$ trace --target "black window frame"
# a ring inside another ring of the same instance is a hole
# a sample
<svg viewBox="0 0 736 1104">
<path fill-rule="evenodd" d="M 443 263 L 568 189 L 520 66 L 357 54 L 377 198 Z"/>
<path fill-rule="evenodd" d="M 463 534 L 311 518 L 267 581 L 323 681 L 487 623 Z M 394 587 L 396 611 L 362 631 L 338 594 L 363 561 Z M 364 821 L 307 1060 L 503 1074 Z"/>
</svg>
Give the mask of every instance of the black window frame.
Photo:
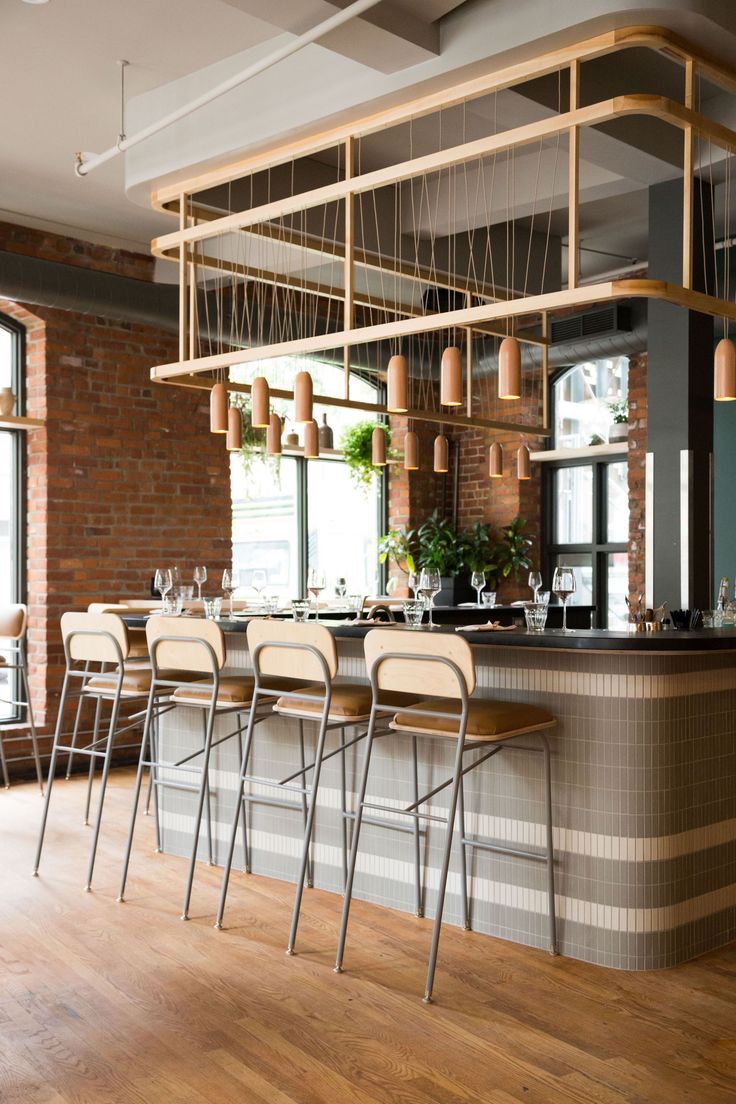
<svg viewBox="0 0 736 1104">
<path fill-rule="evenodd" d="M 622 441 L 620 450 L 602 455 L 577 456 L 544 463 L 542 496 L 543 570 L 550 586 L 557 560 L 566 553 L 590 555 L 592 568 L 592 600 L 594 607 L 593 628 L 607 628 L 608 600 L 608 554 L 623 552 L 629 554 L 629 542 L 608 542 L 608 514 L 607 469 L 610 465 L 628 461 L 627 443 Z M 555 538 L 557 526 L 557 503 L 555 493 L 555 475 L 558 470 L 573 467 L 592 467 L 593 484 L 592 491 L 592 527 L 591 542 L 558 544 Z M 562 368 L 549 378 L 549 423 L 553 428 L 556 424 L 555 407 L 556 386 L 564 375 L 578 365 L 573 363 Z M 549 446 L 554 449 L 557 443 L 552 439 Z"/>
<path fill-rule="evenodd" d="M 26 535 L 23 520 L 26 516 L 27 481 L 26 476 L 26 433 L 20 429 L 1 427 L 0 432 L 11 437 L 12 487 L 13 508 L 11 518 L 10 542 L 13 549 L 14 570 L 11 579 L 11 602 L 27 602 Z M 16 397 L 15 413 L 22 416 L 25 412 L 25 377 L 26 347 L 24 327 L 13 318 L 0 313 L 0 327 L 11 334 L 11 369 L 10 384 Z M 15 706 L 12 713 L 5 718 L 3 723 L 15 723 L 23 719 L 21 706 Z M 19 695 L 17 686 L 10 686 L 10 697 L 17 701 Z"/>
</svg>

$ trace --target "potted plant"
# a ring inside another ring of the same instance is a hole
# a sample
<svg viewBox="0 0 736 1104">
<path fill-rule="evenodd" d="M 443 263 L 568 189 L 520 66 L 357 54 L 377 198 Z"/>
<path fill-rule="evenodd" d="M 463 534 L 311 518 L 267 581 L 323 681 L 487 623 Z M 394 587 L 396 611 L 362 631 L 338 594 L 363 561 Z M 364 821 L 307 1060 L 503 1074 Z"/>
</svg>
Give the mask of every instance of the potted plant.
<svg viewBox="0 0 736 1104">
<path fill-rule="evenodd" d="M 628 401 L 625 399 L 621 399 L 612 401 L 607 404 L 612 416 L 613 422 L 608 434 L 609 443 L 616 443 L 628 441 Z"/>
<path fill-rule="evenodd" d="M 375 478 L 381 472 L 382 468 L 374 465 L 372 461 L 372 434 L 377 425 L 384 430 L 387 440 L 386 456 L 392 459 L 396 456 L 395 451 L 390 448 L 390 427 L 386 424 L 373 421 L 362 421 L 346 429 L 341 438 L 340 445 L 344 460 L 356 485 L 366 492 Z"/>
<path fill-rule="evenodd" d="M 501 540 L 498 547 L 500 578 L 505 579 L 512 577 L 517 581 L 521 571 L 527 571 L 531 565 L 529 551 L 532 545 L 532 540 L 524 535 L 523 531 L 526 526 L 526 520 L 518 516 L 507 525 L 501 528 Z"/>
<path fill-rule="evenodd" d="M 231 404 L 240 410 L 242 425 L 242 445 L 240 454 L 246 476 L 250 476 L 255 462 L 266 460 L 272 467 L 274 472 L 278 478 L 280 468 L 280 456 L 269 456 L 266 450 L 266 430 L 262 428 L 253 428 L 251 421 L 251 401 L 249 395 L 236 394 L 231 397 Z"/>
<path fill-rule="evenodd" d="M 402 527 L 391 530 L 378 541 L 379 561 L 382 564 L 392 560 L 400 570 L 408 574 L 416 572 L 416 535 L 414 531 Z"/>
<path fill-rule="evenodd" d="M 462 536 L 458 534 L 449 519 L 442 517 L 436 509 L 420 527 L 417 532 L 418 552 L 417 560 L 419 569 L 434 569 L 440 572 L 441 580 L 441 589 L 435 600 L 439 605 L 456 605 L 473 597 L 468 578 L 461 574 L 464 564 L 464 545 Z"/>
<path fill-rule="evenodd" d="M 486 577 L 486 585 L 492 590 L 496 589 L 501 566 L 499 560 L 500 552 L 498 544 L 489 525 L 476 521 L 466 530 L 462 533 L 463 551 L 463 559 L 468 575 L 477 572 L 483 572 Z"/>
</svg>

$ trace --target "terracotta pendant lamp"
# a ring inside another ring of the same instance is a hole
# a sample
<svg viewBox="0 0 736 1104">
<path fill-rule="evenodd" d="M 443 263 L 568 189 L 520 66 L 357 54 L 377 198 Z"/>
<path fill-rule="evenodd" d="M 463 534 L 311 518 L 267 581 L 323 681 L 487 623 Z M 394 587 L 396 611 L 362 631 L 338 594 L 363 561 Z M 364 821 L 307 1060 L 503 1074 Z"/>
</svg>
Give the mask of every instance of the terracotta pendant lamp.
<svg viewBox="0 0 736 1104">
<path fill-rule="evenodd" d="M 530 452 L 526 444 L 521 443 L 517 453 L 517 477 L 519 481 L 531 479 L 531 461 Z"/>
<path fill-rule="evenodd" d="M 501 343 L 499 351 L 498 376 L 498 396 L 500 400 L 514 400 L 521 398 L 521 352 L 520 345 L 517 339 L 513 337 L 505 337 Z"/>
<path fill-rule="evenodd" d="M 440 385 L 440 404 L 446 406 L 462 406 L 463 398 L 462 371 L 462 359 L 460 349 L 454 346 L 446 347 L 442 355 Z"/>
<path fill-rule="evenodd" d="M 386 434 L 383 426 L 377 426 L 373 429 L 372 436 L 372 462 L 373 466 L 385 466 L 387 462 L 386 445 Z"/>
<path fill-rule="evenodd" d="M 254 428 L 268 428 L 270 421 L 270 391 L 268 383 L 265 377 L 259 376 L 254 379 L 251 386 L 251 423 Z"/>
<path fill-rule="evenodd" d="M 306 425 L 313 420 L 313 385 L 310 373 L 303 371 L 296 374 L 294 389 L 294 423 Z"/>
<path fill-rule="evenodd" d="M 282 445 L 281 441 L 282 433 L 282 425 L 281 418 L 275 413 L 271 413 L 267 433 L 267 454 L 273 456 L 281 455 L 282 449 Z"/>
<path fill-rule="evenodd" d="M 233 452 L 240 451 L 242 447 L 242 418 L 240 408 L 235 406 L 230 406 L 228 413 L 228 420 L 226 442 L 226 449 Z"/>
<path fill-rule="evenodd" d="M 435 437 L 434 446 L 434 471 L 437 473 L 446 473 L 449 469 L 449 451 L 447 438 L 443 435 L 439 435 Z"/>
<path fill-rule="evenodd" d="M 489 453 L 489 475 L 490 479 L 503 478 L 503 449 L 499 442 L 495 442 L 490 446 Z"/>
<path fill-rule="evenodd" d="M 736 400 L 736 344 L 724 337 L 716 347 L 714 359 L 714 399 L 718 401 L 731 401 Z"/>
<path fill-rule="evenodd" d="M 211 390 L 210 399 L 210 429 L 212 433 L 227 433 L 228 429 L 228 396 L 226 387 L 223 382 L 219 381 L 214 384 Z"/>
<path fill-rule="evenodd" d="M 413 431 L 408 431 L 405 436 L 404 443 L 404 469 L 407 471 L 413 471 L 418 470 L 419 466 L 418 458 L 419 452 L 419 444 L 417 434 Z"/>
<path fill-rule="evenodd" d="M 307 421 L 304 427 L 304 455 L 305 459 L 314 459 L 319 458 L 320 453 L 319 444 L 319 430 L 316 420 L 312 419 Z"/>
<path fill-rule="evenodd" d="M 398 355 L 390 357 L 387 373 L 387 412 L 392 413 L 405 413 L 408 409 L 408 365 L 405 357 Z"/>
</svg>

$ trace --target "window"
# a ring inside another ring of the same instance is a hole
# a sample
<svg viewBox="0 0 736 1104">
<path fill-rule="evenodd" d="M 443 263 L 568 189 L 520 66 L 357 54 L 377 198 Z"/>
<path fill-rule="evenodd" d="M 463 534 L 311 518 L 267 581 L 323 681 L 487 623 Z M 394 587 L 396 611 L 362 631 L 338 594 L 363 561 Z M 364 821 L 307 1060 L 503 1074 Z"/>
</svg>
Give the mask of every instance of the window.
<svg viewBox="0 0 736 1104">
<path fill-rule="evenodd" d="M 575 569 L 577 589 L 572 602 L 596 607 L 595 622 L 600 628 L 623 629 L 627 621 L 625 597 L 628 593 L 628 471 L 625 441 L 621 446 L 621 456 L 589 454 L 547 465 L 545 526 L 547 534 L 547 574 L 551 584 L 554 567 L 563 563 Z M 582 363 L 566 370 L 553 381 L 551 398 L 554 416 L 554 448 L 576 448 L 605 443 L 613 420 L 609 403 L 626 402 L 628 393 L 628 359 L 623 357 Z"/>
<path fill-rule="evenodd" d="M 19 521 L 22 483 L 23 436 L 20 431 L 0 428 L 0 605 L 21 601 L 22 591 L 22 563 L 21 530 Z M 9 319 L 0 315 L 0 387 L 11 387 L 17 396 L 16 413 L 22 409 L 23 394 L 22 389 L 23 331 Z M 18 707 L 7 704 L 8 699 L 18 699 L 14 672 L 4 671 L 0 669 L 0 720 L 19 719 Z"/>
<path fill-rule="evenodd" d="M 242 592 L 247 592 L 254 569 L 261 568 L 267 573 L 267 591 L 288 600 L 305 593 L 307 568 L 318 565 L 326 574 L 327 585 L 326 597 L 332 595 L 338 577 L 346 578 L 349 593 L 368 595 L 381 592 L 377 547 L 382 517 L 382 486 L 379 480 L 367 491 L 357 488 L 339 455 L 323 454 L 318 461 L 284 453 L 279 459 L 257 455 L 245 465 L 241 453 L 231 456 L 231 481 L 233 508 L 233 567 L 238 571 Z M 342 394 L 343 368 L 315 360 L 295 362 L 294 358 L 281 358 L 232 368 L 231 379 L 247 383 L 260 374 L 266 374 L 272 387 L 291 390 L 296 371 L 306 369 L 312 374 L 316 394 Z M 335 407 L 315 406 L 315 417 L 320 425 L 326 413 L 337 452 L 343 430 L 354 423 L 374 417 L 369 412 Z M 351 397 L 374 404 L 379 399 L 374 384 L 351 375 Z M 290 403 L 274 399 L 273 408 L 282 415 L 291 413 Z M 283 432 L 302 432 L 287 419 Z"/>
</svg>

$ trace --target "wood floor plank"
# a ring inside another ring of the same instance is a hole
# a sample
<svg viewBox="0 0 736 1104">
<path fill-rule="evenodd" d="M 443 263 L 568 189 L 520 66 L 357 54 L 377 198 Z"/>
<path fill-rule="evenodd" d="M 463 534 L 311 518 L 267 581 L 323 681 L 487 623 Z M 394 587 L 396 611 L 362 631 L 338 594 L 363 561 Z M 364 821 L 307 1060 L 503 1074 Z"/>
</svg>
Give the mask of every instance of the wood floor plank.
<svg viewBox="0 0 736 1104">
<path fill-rule="evenodd" d="M 80 824 L 84 780 L 56 784 L 40 879 L 29 875 L 42 804 L 29 784 L 0 794 L 3 891 L 0 897 L 0 1099 L 3 1104 L 360 1104 L 729 1104 L 736 1098 L 736 945 L 674 970 L 645 974 L 615 972 L 448 927 L 443 932 L 434 1006 L 420 1002 L 432 923 L 357 901 L 351 916 L 345 975 L 332 973 L 340 902 L 333 894 L 306 892 L 296 958 L 284 956 L 293 886 L 261 877 L 234 874 L 223 933 L 212 928 L 222 872 L 200 865 L 197 870 L 191 922 L 178 920 L 186 862 L 153 852 L 153 817 L 140 820 L 126 904 L 115 903 L 132 782 L 129 769 L 112 773 L 93 894 L 82 892 L 90 832 Z"/>
</svg>

